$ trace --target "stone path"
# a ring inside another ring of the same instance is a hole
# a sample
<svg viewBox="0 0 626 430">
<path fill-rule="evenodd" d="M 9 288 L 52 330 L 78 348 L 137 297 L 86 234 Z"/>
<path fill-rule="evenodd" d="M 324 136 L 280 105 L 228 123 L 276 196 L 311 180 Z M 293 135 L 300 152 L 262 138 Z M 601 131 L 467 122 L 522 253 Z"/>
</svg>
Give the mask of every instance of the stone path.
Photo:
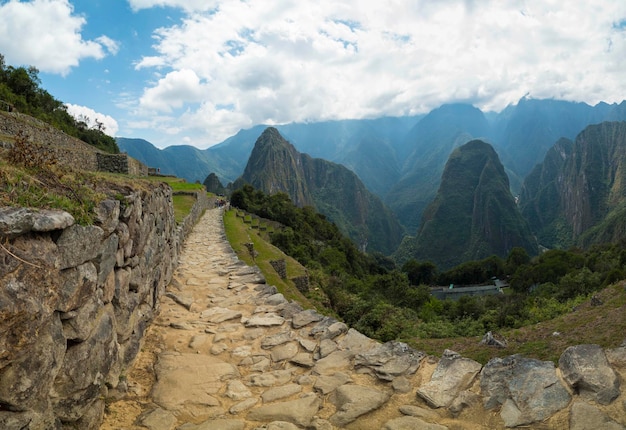
<svg viewBox="0 0 626 430">
<path fill-rule="evenodd" d="M 462 420 L 451 417 L 448 411 L 433 409 L 416 395 L 416 388 L 430 380 L 438 362 L 399 343 L 379 344 L 334 320 L 286 301 L 272 286 L 267 285 L 257 268 L 248 266 L 238 259 L 225 238 L 220 209 L 208 210 L 187 240 L 174 278 L 161 302 L 160 313 L 147 333 L 145 346 L 117 389 L 110 392 L 103 430 L 118 429 L 182 430 L 313 429 L 463 429 L 495 428 L 501 424 L 493 415 L 472 416 L 472 401 L 458 407 L 465 410 Z M 470 388 L 472 377 L 468 377 L 463 388 Z"/>
</svg>

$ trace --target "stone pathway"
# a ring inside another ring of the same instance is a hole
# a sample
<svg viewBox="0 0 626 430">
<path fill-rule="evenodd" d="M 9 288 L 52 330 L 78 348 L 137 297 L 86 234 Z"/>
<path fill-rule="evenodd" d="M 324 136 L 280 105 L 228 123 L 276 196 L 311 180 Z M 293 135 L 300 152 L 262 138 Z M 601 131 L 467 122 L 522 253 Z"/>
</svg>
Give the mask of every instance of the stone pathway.
<svg viewBox="0 0 626 430">
<path fill-rule="evenodd" d="M 103 430 L 136 429 L 164 430 L 333 429 L 474 429 L 499 427 L 502 423 L 492 414 L 487 414 L 469 400 L 458 409 L 464 410 L 463 419 L 456 419 L 446 410 L 433 409 L 415 393 L 418 387 L 430 380 L 438 362 L 397 342 L 379 344 L 334 320 L 286 301 L 273 287 L 268 285 L 256 267 L 249 267 L 238 259 L 225 238 L 220 208 L 206 212 L 187 240 L 174 278 L 161 302 L 159 315 L 148 331 L 144 348 L 118 388 L 110 391 Z M 476 390 L 470 375 L 462 388 Z M 472 410 L 480 411 L 480 415 L 472 415 Z"/>
</svg>

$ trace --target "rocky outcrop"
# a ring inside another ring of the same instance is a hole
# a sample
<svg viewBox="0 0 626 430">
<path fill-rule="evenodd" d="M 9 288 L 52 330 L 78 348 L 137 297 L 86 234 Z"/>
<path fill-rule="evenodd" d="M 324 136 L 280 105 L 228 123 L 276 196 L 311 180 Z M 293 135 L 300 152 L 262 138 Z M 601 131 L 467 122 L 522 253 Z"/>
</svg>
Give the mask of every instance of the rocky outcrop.
<svg viewBox="0 0 626 430">
<path fill-rule="evenodd" d="M 178 260 L 180 244 L 189 228 L 177 227 L 174 220 L 171 188 L 163 183 L 147 189 L 128 189 L 123 197 L 104 200 L 96 209 L 97 219 L 94 226 L 78 226 L 66 212 L 23 208 L 0 208 L 0 237 L 3 247 L 0 251 L 0 390 L 0 428 L 8 429 L 48 430 L 70 428 L 99 429 L 104 410 L 104 398 L 108 389 L 114 388 L 139 351 L 144 332 L 152 320 L 159 305 L 159 298 L 169 283 Z M 209 202 L 200 200 L 192 215 L 197 219 Z"/>
</svg>

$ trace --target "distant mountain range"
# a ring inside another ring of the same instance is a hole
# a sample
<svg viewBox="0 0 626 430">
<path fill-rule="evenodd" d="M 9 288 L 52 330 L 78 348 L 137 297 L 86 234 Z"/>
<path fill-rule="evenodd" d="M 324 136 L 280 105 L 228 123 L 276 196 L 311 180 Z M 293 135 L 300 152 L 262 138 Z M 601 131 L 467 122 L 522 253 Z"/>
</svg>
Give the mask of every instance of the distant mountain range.
<svg viewBox="0 0 626 430">
<path fill-rule="evenodd" d="M 548 149 L 560 138 L 572 139 L 588 125 L 601 122 L 626 120 L 626 103 L 590 105 L 556 100 L 538 100 L 525 98 L 499 113 L 484 113 L 470 105 L 460 104 L 445 105 L 423 116 L 285 124 L 275 127 L 299 152 L 344 165 L 357 174 L 366 187 L 381 198 L 392 210 L 408 232 L 415 233 L 420 224 L 423 211 L 436 194 L 447 158 L 454 149 L 473 139 L 479 138 L 491 144 L 497 152 L 508 175 L 513 193 L 518 193 L 525 177 L 544 157 Z M 213 171 L 224 185 L 238 178 L 243 172 L 255 142 L 267 126 L 259 125 L 247 130 L 243 130 L 219 144 L 204 150 L 189 146 L 171 146 L 162 150 L 143 140 L 118 138 L 117 142 L 120 149 L 150 166 L 160 168 L 161 172 L 182 177 L 191 182 L 202 181 Z"/>
<path fill-rule="evenodd" d="M 514 246 L 522 246 L 532 253 L 537 246 L 554 247 L 581 246 L 626 238 L 626 189 L 626 131 L 626 103 L 590 105 L 551 100 L 523 99 L 500 113 L 484 113 L 468 104 L 445 105 L 421 117 L 389 118 L 288 125 L 272 128 L 261 126 L 242 131 L 220 144 L 205 150 L 174 146 L 161 150 L 142 140 L 118 139 L 120 148 L 147 164 L 191 181 L 206 181 L 216 187 L 239 178 L 267 192 L 284 191 L 299 205 L 311 205 L 331 219 L 360 246 L 405 258 L 431 259 L 444 266 L 493 253 L 503 256 Z M 399 249 L 395 250 L 403 231 L 408 234 Z M 510 190 L 518 195 L 519 205 L 515 204 Z"/>
</svg>

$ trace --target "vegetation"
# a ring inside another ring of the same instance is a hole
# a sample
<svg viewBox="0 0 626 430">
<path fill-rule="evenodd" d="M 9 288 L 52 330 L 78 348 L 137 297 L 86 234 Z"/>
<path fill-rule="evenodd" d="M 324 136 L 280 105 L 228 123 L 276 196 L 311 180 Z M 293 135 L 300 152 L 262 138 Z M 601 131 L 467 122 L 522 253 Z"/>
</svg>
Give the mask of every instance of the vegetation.
<svg viewBox="0 0 626 430">
<path fill-rule="evenodd" d="M 90 129 L 87 123 L 89 119 L 77 120 L 68 113 L 64 103 L 56 99 L 44 89 L 40 87 L 41 82 L 38 69 L 32 66 L 26 67 L 5 66 L 4 56 L 0 53 L 0 101 L 5 102 L 0 104 L 3 110 L 15 110 L 39 119 L 101 150 L 112 153 L 120 153 L 114 138 L 105 134 L 105 126 L 96 120 L 96 126 Z"/>
<path fill-rule="evenodd" d="M 280 222 L 283 226 L 268 237 L 272 243 L 307 268 L 312 283 L 326 295 L 324 300 L 345 322 L 366 335 L 385 341 L 395 339 L 405 340 L 421 348 L 425 345 L 457 345 L 460 337 L 471 339 L 472 346 L 461 352 L 482 361 L 500 352 L 476 345 L 486 331 L 505 333 L 515 339 L 521 336 L 531 337 L 524 328 L 559 318 L 567 318 L 573 309 L 587 308 L 589 299 L 607 286 L 624 278 L 626 265 L 626 249 L 623 243 L 595 247 L 589 250 L 551 250 L 531 259 L 523 248 L 514 248 L 505 259 L 493 255 L 481 260 L 466 262 L 441 273 L 432 262 L 407 261 L 400 270 L 388 259 L 380 255 L 364 255 L 328 221 L 309 207 L 296 208 L 285 194 L 268 196 L 248 185 L 233 193 L 231 204 L 262 217 Z M 511 287 L 505 294 L 484 296 L 465 296 L 456 301 L 437 299 L 429 293 L 431 285 L 463 285 L 491 283 L 494 277 L 510 279 Z M 515 343 L 514 351 L 552 359 L 551 341 L 539 340 L 534 343 L 527 341 Z M 505 354 L 514 353 L 508 347 Z"/>
</svg>

